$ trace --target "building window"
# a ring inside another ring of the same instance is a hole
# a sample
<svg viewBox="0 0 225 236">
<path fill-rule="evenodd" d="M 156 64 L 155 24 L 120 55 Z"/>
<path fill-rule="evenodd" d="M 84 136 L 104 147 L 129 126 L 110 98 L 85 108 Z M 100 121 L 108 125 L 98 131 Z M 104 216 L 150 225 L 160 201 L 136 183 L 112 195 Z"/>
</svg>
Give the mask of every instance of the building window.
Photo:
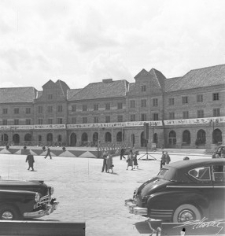
<svg viewBox="0 0 225 236">
<path fill-rule="evenodd" d="M 94 104 L 94 111 L 97 111 L 98 109 L 98 104 Z"/>
<path fill-rule="evenodd" d="M 158 105 L 158 100 L 159 99 L 155 98 L 153 100 L 153 107 L 157 107 Z"/>
<path fill-rule="evenodd" d="M 31 108 L 26 108 L 26 114 L 30 114 L 31 112 Z"/>
<path fill-rule="evenodd" d="M 170 112 L 169 115 L 169 119 L 175 119 L 175 113 L 174 112 Z"/>
<path fill-rule="evenodd" d="M 38 113 L 43 113 L 43 107 L 42 106 L 38 106 Z"/>
<path fill-rule="evenodd" d="M 130 117 L 130 121 L 135 121 L 135 114 L 131 114 Z"/>
<path fill-rule="evenodd" d="M 198 94 L 197 97 L 197 102 L 203 102 L 203 94 Z"/>
<path fill-rule="evenodd" d="M 105 109 L 108 110 L 110 110 L 110 103 L 106 103 L 105 105 Z"/>
<path fill-rule="evenodd" d="M 53 124 L 53 119 L 48 119 L 48 124 Z"/>
<path fill-rule="evenodd" d="M 141 121 L 146 121 L 147 119 L 147 115 L 145 114 L 141 114 Z"/>
<path fill-rule="evenodd" d="M 98 117 L 94 117 L 94 123 L 98 123 L 99 119 L 98 121 Z"/>
<path fill-rule="evenodd" d="M 4 119 L 3 121 L 3 125 L 7 125 L 7 119 Z"/>
<path fill-rule="evenodd" d="M 184 111 L 183 114 L 183 119 L 188 119 L 189 117 L 189 112 L 188 111 Z"/>
<path fill-rule="evenodd" d="M 146 99 L 142 99 L 141 102 L 141 107 L 146 107 L 147 106 L 147 102 Z"/>
<path fill-rule="evenodd" d="M 19 119 L 15 119 L 14 121 L 14 125 L 19 125 Z"/>
<path fill-rule="evenodd" d="M 62 105 L 58 105 L 58 112 L 62 112 Z"/>
<path fill-rule="evenodd" d="M 220 108 L 217 108 L 213 109 L 213 116 L 216 117 L 220 116 Z"/>
<path fill-rule="evenodd" d="M 82 119 L 83 123 L 87 123 L 87 117 L 83 117 Z"/>
<path fill-rule="evenodd" d="M 146 92 L 146 85 L 142 85 L 141 88 L 141 92 Z"/>
<path fill-rule="evenodd" d="M 26 125 L 31 125 L 31 119 L 26 119 Z"/>
<path fill-rule="evenodd" d="M 110 123 L 110 116 L 106 116 L 105 118 L 105 122 L 108 123 Z"/>
<path fill-rule="evenodd" d="M 186 96 L 184 97 L 182 97 L 182 104 L 188 104 L 188 97 Z"/>
<path fill-rule="evenodd" d="M 53 98 L 53 94 L 48 94 L 48 100 L 52 100 Z"/>
<path fill-rule="evenodd" d="M 61 118 L 57 118 L 57 122 L 58 124 L 62 124 L 63 123 L 63 119 Z"/>
<path fill-rule="evenodd" d="M 123 107 L 123 102 L 122 104 L 121 102 L 117 104 L 117 109 L 122 109 Z"/>
<path fill-rule="evenodd" d="M 219 93 L 213 93 L 213 101 L 219 100 Z"/>
<path fill-rule="evenodd" d="M 87 105 L 82 105 L 82 111 L 87 111 Z"/>
<path fill-rule="evenodd" d="M 130 100 L 130 108 L 135 108 L 135 100 Z"/>
<path fill-rule="evenodd" d="M 72 111 L 75 112 L 76 110 L 76 105 L 72 105 Z"/>
<path fill-rule="evenodd" d="M 39 125 L 43 124 L 43 119 L 38 119 L 38 124 L 41 124 Z"/>
<path fill-rule="evenodd" d="M 14 108 L 14 114 L 19 114 L 19 108 Z"/>
<path fill-rule="evenodd" d="M 118 123 L 119 122 L 123 122 L 123 116 L 122 115 L 118 115 L 117 118 Z"/>
<path fill-rule="evenodd" d="M 175 99 L 173 98 L 169 98 L 169 104 L 170 106 L 174 105 L 174 103 Z"/>
<path fill-rule="evenodd" d="M 53 107 L 51 106 L 49 106 L 47 107 L 48 113 L 52 113 L 53 109 Z"/>
<path fill-rule="evenodd" d="M 8 113 L 8 109 L 7 108 L 3 108 L 3 114 L 7 114 Z"/>
<path fill-rule="evenodd" d="M 76 117 L 72 117 L 72 124 L 76 124 Z"/>
<path fill-rule="evenodd" d="M 197 118 L 203 118 L 204 116 L 204 110 L 198 110 L 197 113 Z"/>
<path fill-rule="evenodd" d="M 158 120 L 159 119 L 158 114 L 159 113 L 153 113 L 153 120 Z"/>
</svg>

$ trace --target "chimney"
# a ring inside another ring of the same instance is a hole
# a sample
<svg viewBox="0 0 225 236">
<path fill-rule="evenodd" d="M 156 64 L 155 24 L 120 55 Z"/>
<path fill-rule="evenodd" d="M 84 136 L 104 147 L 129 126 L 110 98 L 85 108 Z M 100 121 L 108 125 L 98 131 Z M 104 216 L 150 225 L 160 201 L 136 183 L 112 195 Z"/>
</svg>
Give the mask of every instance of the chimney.
<svg viewBox="0 0 225 236">
<path fill-rule="evenodd" d="M 113 82 L 113 79 L 111 78 L 107 78 L 109 79 L 103 79 L 102 82 L 104 83 L 108 83 Z"/>
</svg>

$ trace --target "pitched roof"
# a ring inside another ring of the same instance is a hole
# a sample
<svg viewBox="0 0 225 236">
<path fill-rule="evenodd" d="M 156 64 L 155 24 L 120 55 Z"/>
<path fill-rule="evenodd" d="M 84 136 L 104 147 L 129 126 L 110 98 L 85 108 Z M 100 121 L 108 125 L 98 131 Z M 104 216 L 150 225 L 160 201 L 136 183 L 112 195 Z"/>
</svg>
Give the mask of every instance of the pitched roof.
<svg viewBox="0 0 225 236">
<path fill-rule="evenodd" d="M 67 94 L 67 90 L 69 90 L 70 89 L 68 85 L 63 81 L 62 80 L 58 80 L 56 81 L 58 82 L 54 83 L 60 87 L 62 91 L 64 96 L 68 95 Z"/>
<path fill-rule="evenodd" d="M 216 85 L 225 85 L 225 65 L 217 65 L 215 66 L 197 69 L 192 70 L 186 74 L 182 77 L 178 77 L 165 80 L 165 91 L 168 92 L 197 88 L 206 87 Z"/>
<path fill-rule="evenodd" d="M 67 99 L 69 100 L 71 98 L 81 90 L 82 89 L 70 89 L 68 90 L 67 91 Z"/>
<path fill-rule="evenodd" d="M 9 88 L 0 88 L 0 103 L 30 103 L 34 101 L 36 94 L 36 89 L 32 87 L 13 87 Z"/>
<path fill-rule="evenodd" d="M 93 99 L 108 98 L 119 97 L 123 97 L 126 95 L 127 89 L 127 81 L 125 80 L 119 80 L 115 81 L 109 80 L 105 80 L 105 82 L 91 83 L 82 89 L 72 97 L 69 99 L 70 101 L 79 100 L 86 100 Z"/>
</svg>

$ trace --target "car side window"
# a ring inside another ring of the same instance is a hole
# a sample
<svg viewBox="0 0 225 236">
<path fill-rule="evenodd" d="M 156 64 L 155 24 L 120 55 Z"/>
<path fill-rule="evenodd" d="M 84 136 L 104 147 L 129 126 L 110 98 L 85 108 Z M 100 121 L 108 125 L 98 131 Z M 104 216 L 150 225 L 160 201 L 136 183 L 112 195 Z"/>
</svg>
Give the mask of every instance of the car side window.
<svg viewBox="0 0 225 236">
<path fill-rule="evenodd" d="M 196 168 L 189 171 L 188 174 L 198 180 L 203 181 L 207 181 L 211 180 L 210 172 L 210 168 L 208 167 L 198 167 L 200 168 Z"/>
<path fill-rule="evenodd" d="M 213 169 L 213 181 L 216 182 L 220 183 L 221 182 L 225 182 L 225 166 L 223 165 L 214 165 L 212 169 Z"/>
</svg>

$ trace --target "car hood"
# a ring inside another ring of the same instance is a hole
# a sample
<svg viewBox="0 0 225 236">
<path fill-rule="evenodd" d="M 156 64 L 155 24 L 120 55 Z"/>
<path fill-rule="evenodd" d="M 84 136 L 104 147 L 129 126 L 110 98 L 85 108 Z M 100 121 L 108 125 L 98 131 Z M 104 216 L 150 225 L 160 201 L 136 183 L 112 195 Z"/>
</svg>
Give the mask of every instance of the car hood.
<svg viewBox="0 0 225 236">
<path fill-rule="evenodd" d="M 27 181 L 23 180 L 0 180 L 0 189 L 3 190 L 21 190 L 30 191 L 39 192 L 42 196 L 47 195 L 48 191 L 48 188 L 46 184 L 44 184 L 44 181 L 38 180 L 31 180 Z"/>
<path fill-rule="evenodd" d="M 168 184 L 169 183 L 171 182 L 167 180 L 160 178 L 156 177 L 152 179 L 147 181 L 141 185 L 138 189 L 138 194 L 141 194 L 142 198 L 143 197 L 147 195 L 151 194 L 157 189 L 160 187 L 160 188 Z"/>
</svg>

